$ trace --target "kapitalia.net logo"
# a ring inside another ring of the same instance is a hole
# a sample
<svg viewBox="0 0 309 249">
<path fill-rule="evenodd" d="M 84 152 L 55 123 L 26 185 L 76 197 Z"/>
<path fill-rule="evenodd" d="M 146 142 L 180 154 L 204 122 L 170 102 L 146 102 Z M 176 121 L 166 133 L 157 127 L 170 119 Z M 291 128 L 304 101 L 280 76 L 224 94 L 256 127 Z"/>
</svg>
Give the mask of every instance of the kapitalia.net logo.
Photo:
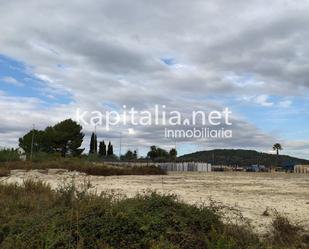
<svg viewBox="0 0 309 249">
<path fill-rule="evenodd" d="M 232 128 L 231 116 L 232 112 L 226 107 L 221 110 L 213 110 L 208 112 L 200 110 L 194 110 L 190 112 L 183 113 L 176 110 L 168 110 L 165 105 L 156 105 L 148 110 L 138 110 L 133 107 L 129 108 L 124 104 L 119 110 L 109 110 L 104 112 L 96 110 L 91 111 L 78 108 L 76 111 L 76 121 L 83 125 L 100 126 L 107 131 L 112 130 L 113 127 L 128 127 L 131 131 L 133 128 L 138 129 L 146 126 L 151 127 L 159 126 L 163 128 L 165 138 L 232 138 Z"/>
</svg>

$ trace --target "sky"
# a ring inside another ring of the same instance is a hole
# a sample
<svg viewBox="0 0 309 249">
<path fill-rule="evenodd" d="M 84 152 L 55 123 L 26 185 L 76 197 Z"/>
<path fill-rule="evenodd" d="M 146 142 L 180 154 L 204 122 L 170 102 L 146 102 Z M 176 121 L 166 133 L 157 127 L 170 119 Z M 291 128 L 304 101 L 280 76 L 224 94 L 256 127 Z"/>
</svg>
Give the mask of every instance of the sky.
<svg viewBox="0 0 309 249">
<path fill-rule="evenodd" d="M 176 146 L 180 154 L 219 148 L 239 148 L 270 152 L 274 143 L 281 142 L 285 154 L 309 159 L 309 28 L 309 1 L 275 0 L 230 1 L 226 0 L 193 1 L 177 0 L 155 0 L 144 1 L 114 0 L 22 1 L 1 1 L 0 52 L 0 147 L 18 146 L 18 139 L 35 125 L 38 130 L 68 118 L 76 119 L 76 109 L 105 111 L 115 110 L 119 111 L 123 105 L 141 110 L 152 110 L 154 105 L 165 105 L 168 110 L 179 110 L 185 116 L 194 110 L 221 110 L 227 106 L 232 112 L 233 137 L 229 139 L 181 139 L 175 140 L 164 138 L 164 127 L 152 125 L 147 127 L 117 126 L 108 131 L 102 127 L 96 127 L 99 140 L 111 140 L 118 151 L 121 136 L 123 149 L 137 149 L 142 156 L 152 144 L 168 149 Z M 86 124 L 83 128 L 86 137 L 83 146 L 88 150 L 89 137 L 94 127 Z"/>
</svg>

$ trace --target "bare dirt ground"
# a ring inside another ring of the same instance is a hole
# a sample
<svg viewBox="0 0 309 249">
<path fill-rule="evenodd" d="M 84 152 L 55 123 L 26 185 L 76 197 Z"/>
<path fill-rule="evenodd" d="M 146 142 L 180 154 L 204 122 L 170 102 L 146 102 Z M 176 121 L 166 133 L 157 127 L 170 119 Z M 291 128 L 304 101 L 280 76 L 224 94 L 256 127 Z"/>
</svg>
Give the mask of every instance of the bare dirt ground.
<svg viewBox="0 0 309 249">
<path fill-rule="evenodd" d="M 256 173 L 234 172 L 189 173 L 189 172 L 174 173 L 172 172 L 165 176 L 111 176 L 107 177 L 101 176 L 84 176 L 83 174 L 71 172 L 58 172 L 54 170 L 47 171 L 33 171 L 29 172 L 19 171 L 13 171 L 8 179 L 0 179 L 4 182 L 21 182 L 25 179 L 31 178 L 45 181 L 55 188 L 65 181 L 70 180 L 74 175 L 74 181 L 78 183 L 86 180 L 90 181 L 94 188 L 99 194 L 102 191 L 111 191 L 129 196 L 133 196 L 146 190 L 154 190 L 164 193 L 173 193 L 178 195 L 180 199 L 188 203 L 194 204 L 209 203 L 210 199 L 239 209 L 245 217 L 251 220 L 253 226 L 256 231 L 262 233 L 266 231 L 274 213 L 271 210 L 269 217 L 262 214 L 268 208 L 269 210 L 276 209 L 278 212 L 287 216 L 294 222 L 304 226 L 307 229 L 309 229 L 309 175 L 304 174 L 274 173 Z"/>
</svg>

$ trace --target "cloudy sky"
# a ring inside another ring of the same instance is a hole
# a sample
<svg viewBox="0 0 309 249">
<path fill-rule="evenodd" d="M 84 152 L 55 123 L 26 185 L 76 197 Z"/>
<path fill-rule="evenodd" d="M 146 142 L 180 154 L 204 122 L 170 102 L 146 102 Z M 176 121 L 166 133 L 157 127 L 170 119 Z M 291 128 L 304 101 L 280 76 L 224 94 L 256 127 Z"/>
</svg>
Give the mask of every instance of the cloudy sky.
<svg viewBox="0 0 309 249">
<path fill-rule="evenodd" d="M 108 132 L 102 127 L 97 128 L 100 139 L 112 140 L 117 148 L 120 131 L 124 148 L 138 149 L 142 155 L 150 144 L 155 144 L 168 148 L 176 145 L 181 154 L 198 150 L 218 148 L 250 148 L 268 152 L 276 141 L 282 143 L 284 153 L 309 159 L 309 14 L 309 1 L 270 0 L 208 0 L 187 1 L 183 0 L 133 0 L 46 1 L 22 0 L 1 1 L 0 52 L 0 146 L 17 146 L 18 137 L 30 130 L 33 124 L 39 129 L 67 118 L 75 118 L 76 109 L 91 110 L 118 110 L 124 105 L 142 110 L 151 109 L 154 104 L 165 105 L 170 109 L 182 111 L 184 115 L 194 110 L 220 110 L 227 106 L 233 111 L 233 139 L 208 139 L 172 141 L 164 138 L 164 128 L 156 126 L 130 128 L 118 126 Z M 88 147 L 88 138 L 94 127 L 88 126 L 83 128 L 86 135 L 84 146 Z"/>
</svg>

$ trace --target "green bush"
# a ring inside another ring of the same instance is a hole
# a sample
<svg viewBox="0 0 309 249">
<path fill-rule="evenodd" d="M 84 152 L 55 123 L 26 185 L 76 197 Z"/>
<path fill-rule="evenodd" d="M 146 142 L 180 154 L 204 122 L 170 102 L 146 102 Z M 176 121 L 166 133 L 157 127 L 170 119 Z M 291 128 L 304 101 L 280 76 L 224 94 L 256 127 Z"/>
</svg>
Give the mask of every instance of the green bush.
<svg viewBox="0 0 309 249">
<path fill-rule="evenodd" d="M 43 169 L 41 170 L 50 169 L 65 169 L 71 171 L 76 171 L 85 173 L 89 175 L 109 176 L 114 175 L 163 175 L 167 173 L 163 170 L 155 166 L 135 167 L 119 167 L 111 166 L 107 164 L 99 163 L 93 163 L 81 158 L 65 158 L 55 157 L 54 159 L 46 160 L 25 161 L 9 162 L 1 165 L 0 162 L 0 168 L 4 168 L 8 170 L 21 169 L 27 170 L 36 169 Z"/>
<path fill-rule="evenodd" d="M 33 153 L 32 157 L 32 161 L 35 162 L 42 162 L 49 161 L 60 160 L 61 158 L 61 154 L 59 153 L 52 153 L 40 152 L 36 152 L 34 153 Z M 30 159 L 30 155 L 28 153 L 27 158 Z"/>
<path fill-rule="evenodd" d="M 0 162 L 5 162 L 16 161 L 20 160 L 18 152 L 16 149 L 0 149 Z"/>
<path fill-rule="evenodd" d="M 240 248 L 236 244 L 232 234 L 226 233 L 225 228 L 218 215 L 209 208 L 191 206 L 178 201 L 175 196 L 152 193 L 145 195 L 139 195 L 134 198 L 120 199 L 115 196 L 104 194 L 97 196 L 87 194 L 87 190 L 77 191 L 73 185 L 64 187 L 57 191 L 53 191 L 43 183 L 27 181 L 22 186 L 12 185 L 0 185 L 0 247 L 4 249 L 13 248 L 99 248 L 233 248 Z"/>
<path fill-rule="evenodd" d="M 82 187 L 76 187 L 74 183 L 65 184 L 56 190 L 51 190 L 49 186 L 41 182 L 26 181 L 20 186 L 14 184 L 0 185 L 0 249 L 37 249 L 42 248 L 57 249 L 61 248 L 66 249 L 79 248 L 83 249 L 106 248 L 128 248 L 171 249 L 189 248 L 226 249 L 269 249 L 294 248 L 283 244 L 279 245 L 261 241 L 248 227 L 232 224 L 226 224 L 221 221 L 221 217 L 212 206 L 204 206 L 198 207 L 180 202 L 175 195 L 162 195 L 151 192 L 131 198 L 124 198 L 116 195 L 105 193 L 98 195 L 91 194 L 89 182 L 82 183 Z M 296 248 L 309 248 L 307 243 L 305 247 Z"/>
</svg>

